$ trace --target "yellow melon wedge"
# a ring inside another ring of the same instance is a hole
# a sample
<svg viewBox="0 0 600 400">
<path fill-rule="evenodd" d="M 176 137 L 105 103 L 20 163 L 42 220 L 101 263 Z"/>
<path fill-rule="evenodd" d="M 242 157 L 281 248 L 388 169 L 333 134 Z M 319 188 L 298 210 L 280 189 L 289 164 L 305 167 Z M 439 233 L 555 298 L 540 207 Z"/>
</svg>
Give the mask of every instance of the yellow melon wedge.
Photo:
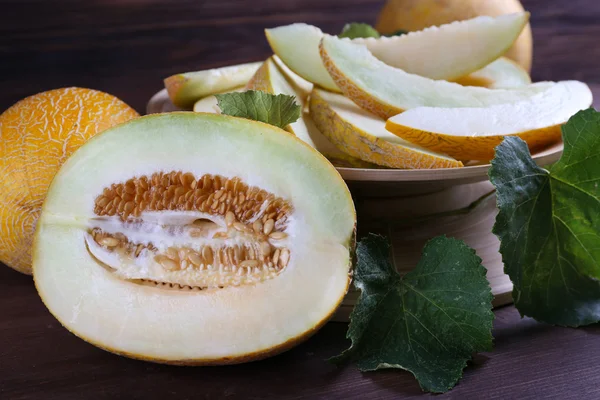
<svg viewBox="0 0 600 400">
<path fill-rule="evenodd" d="M 531 84 L 531 79 L 528 73 L 517 63 L 505 57 L 501 57 L 480 70 L 455 80 L 455 82 L 465 86 L 478 86 L 492 89 L 513 88 L 525 86 Z"/>
<path fill-rule="evenodd" d="M 261 62 L 249 63 L 193 72 L 182 73 L 171 76 L 165 79 L 164 83 L 171 100 L 177 107 L 184 108 L 191 108 L 195 102 L 207 96 L 222 92 L 228 91 L 237 87 L 245 85 L 261 65 Z"/>
<path fill-rule="evenodd" d="M 388 65 L 377 59 L 365 46 L 325 34 L 320 45 L 320 53 L 325 65 L 331 76 L 343 93 L 361 107 L 386 119 L 409 109 L 419 107 L 485 107 L 497 104 L 510 103 L 526 100 L 552 86 L 552 82 L 542 82 L 513 89 L 490 89 L 478 87 L 466 87 L 456 83 L 438 80 L 434 80 L 406 72 Z"/>
<path fill-rule="evenodd" d="M 295 96 L 298 103 L 304 111 L 306 108 L 306 101 L 312 85 L 289 70 L 284 73 L 277 65 L 277 61 L 273 57 L 266 60 L 249 82 L 245 89 L 258 90 L 274 94 L 282 94 Z M 349 156 L 332 144 L 315 125 L 309 114 L 303 111 L 301 117 L 295 122 L 289 125 L 286 129 L 312 147 L 316 149 L 336 165 L 353 167 L 370 168 L 375 166 Z"/>
<path fill-rule="evenodd" d="M 385 121 L 374 115 L 360 108 L 345 96 L 315 88 L 310 97 L 310 113 L 314 122 L 321 132 L 325 134 L 329 140 L 346 153 L 372 163 L 392 168 L 415 169 L 446 168 L 462 167 L 462 163 L 450 157 L 430 151 L 406 141 L 392 134 L 385 129 Z"/>
<path fill-rule="evenodd" d="M 528 22 L 529 13 L 523 12 L 493 18 L 484 16 L 431 28 L 401 36 L 359 39 L 352 40 L 352 42 L 366 45 L 373 55 L 389 65 L 402 69 L 408 72 L 434 79 L 452 80 L 479 70 L 505 53 L 511 46 Z M 317 27 L 302 23 L 295 24 L 265 30 L 266 37 L 274 53 L 279 56 L 288 67 L 303 78 L 323 88 L 336 92 L 340 90 L 323 65 L 317 49 L 324 33 Z"/>
<path fill-rule="evenodd" d="M 494 149 L 507 136 L 517 136 L 526 141 L 531 151 L 536 151 L 561 140 L 561 125 L 567 122 L 569 118 L 579 111 L 588 108 L 592 103 L 592 93 L 586 84 L 576 81 L 560 82 L 529 100 L 511 104 L 496 105 L 484 108 L 436 108 L 426 107 L 412 109 L 387 120 L 386 129 L 404 139 L 434 151 L 441 152 L 462 160 L 490 160 L 494 155 Z"/>
</svg>

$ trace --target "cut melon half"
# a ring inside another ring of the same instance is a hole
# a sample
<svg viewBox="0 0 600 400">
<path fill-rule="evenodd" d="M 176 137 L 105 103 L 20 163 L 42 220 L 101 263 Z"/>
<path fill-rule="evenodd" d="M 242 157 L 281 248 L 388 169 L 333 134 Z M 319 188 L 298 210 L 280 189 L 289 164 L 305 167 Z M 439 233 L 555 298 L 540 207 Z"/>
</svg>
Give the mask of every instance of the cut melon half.
<svg viewBox="0 0 600 400">
<path fill-rule="evenodd" d="M 516 13 L 497 17 L 483 16 L 468 20 L 430 28 L 400 36 L 375 38 L 353 39 L 352 42 L 366 45 L 373 55 L 391 66 L 402 69 L 407 72 L 435 79 L 452 80 L 479 70 L 505 53 L 511 46 L 527 24 L 529 17 L 529 13 Z M 293 71 L 305 79 L 323 88 L 336 92 L 340 90 L 323 65 L 318 49 L 323 33 L 318 27 L 302 23 L 297 23 L 265 30 L 266 37 L 273 51 Z"/>
<path fill-rule="evenodd" d="M 286 129 L 287 130 L 312 147 L 316 149 L 324 155 L 337 166 L 364 168 L 371 168 L 376 166 L 350 156 L 339 149 L 331 143 L 315 125 L 310 115 L 306 112 L 308 96 L 313 85 L 304 80 L 288 69 L 286 72 L 278 67 L 276 59 L 273 57 L 268 59 L 252 78 L 246 87 L 247 89 L 258 90 L 273 94 L 282 94 L 294 96 L 301 107 L 303 111 L 301 117 L 295 122 L 289 125 Z"/>
<path fill-rule="evenodd" d="M 505 104 L 482 108 L 416 108 L 390 118 L 385 125 L 388 130 L 404 139 L 432 150 L 445 153 L 462 160 L 479 160 L 484 161 L 493 158 L 495 147 L 508 135 L 517 136 L 526 141 L 532 153 L 561 140 L 561 125 L 567 122 L 569 118 L 579 111 L 588 108 L 592 103 L 592 94 L 588 86 L 579 81 L 564 81 L 557 84 L 527 101 L 510 104 Z"/>
<path fill-rule="evenodd" d="M 228 364 L 258 359 L 283 351 L 314 333 L 333 314 L 348 289 L 356 219 L 351 195 L 337 171 L 325 158 L 293 136 L 267 124 L 222 115 L 182 112 L 147 116 L 104 132 L 85 144 L 64 165 L 52 183 L 38 223 L 33 252 L 33 265 L 36 287 L 46 307 L 69 330 L 86 341 L 109 351 L 134 358 L 173 364 Z"/>
<path fill-rule="evenodd" d="M 170 98 L 174 105 L 181 108 L 191 108 L 194 104 L 198 100 L 211 95 L 231 90 L 237 87 L 245 85 L 261 65 L 261 62 L 248 63 L 200 71 L 177 74 L 164 79 L 164 83 Z"/>
<path fill-rule="evenodd" d="M 400 69 L 392 67 L 375 58 L 364 45 L 360 45 L 326 34 L 321 41 L 320 52 L 326 68 L 343 93 L 361 107 L 385 119 L 415 107 L 486 107 L 491 105 L 516 102 L 526 100 L 554 84 L 550 82 L 542 82 L 515 89 L 490 89 L 478 87 L 466 87 L 456 83 L 431 79 L 408 73 Z"/>
<path fill-rule="evenodd" d="M 476 86 L 494 89 L 516 88 L 531 84 L 531 78 L 525 69 L 515 62 L 505 57 L 501 57 L 480 70 L 466 76 L 459 78 L 455 82 L 465 86 Z"/>
<path fill-rule="evenodd" d="M 427 150 L 404 140 L 397 136 L 392 134 L 385 129 L 385 121 L 359 107 L 350 100 L 344 96 L 315 88 L 310 97 L 310 113 L 317 127 L 334 143 L 346 153 L 363 160 L 387 167 L 411 169 L 452 168 L 463 166 L 461 162 L 447 156 Z"/>
</svg>

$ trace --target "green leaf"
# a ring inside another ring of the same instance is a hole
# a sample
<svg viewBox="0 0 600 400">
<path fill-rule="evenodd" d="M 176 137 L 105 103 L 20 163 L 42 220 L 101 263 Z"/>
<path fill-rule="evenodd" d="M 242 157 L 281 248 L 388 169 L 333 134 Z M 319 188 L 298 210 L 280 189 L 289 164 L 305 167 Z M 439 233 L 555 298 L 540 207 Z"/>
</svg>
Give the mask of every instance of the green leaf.
<svg viewBox="0 0 600 400">
<path fill-rule="evenodd" d="M 355 23 L 346 24 L 343 28 L 341 34 L 338 35 L 338 37 L 343 38 L 348 38 L 352 39 L 359 38 L 366 38 L 371 37 L 378 38 L 381 36 L 377 30 L 370 25 L 365 23 Z"/>
<path fill-rule="evenodd" d="M 402 30 L 398 30 L 394 32 L 393 33 L 384 35 L 384 36 L 389 37 L 397 36 L 401 36 L 409 33 L 408 31 Z"/>
<path fill-rule="evenodd" d="M 355 360 L 360 370 L 367 371 L 383 368 L 401 368 L 413 373 L 424 391 L 444 392 L 452 388 L 460 378 L 464 368 L 474 352 L 491 350 L 492 344 L 491 332 L 493 317 L 491 301 L 493 297 L 480 259 L 473 250 L 459 240 L 442 237 L 432 239 L 424 248 L 422 258 L 415 269 L 402 277 L 397 272 L 390 259 L 390 244 L 386 238 L 371 234 L 358 243 L 357 250 L 358 259 L 354 280 L 355 286 L 361 290 L 361 295 L 351 315 L 351 321 L 347 335 L 352 341 L 351 347 L 332 361 Z"/>
<path fill-rule="evenodd" d="M 236 92 L 220 94 L 215 95 L 222 113 L 227 115 L 245 118 L 267 123 L 282 128 L 296 121 L 301 116 L 301 107 L 295 101 L 295 97 L 283 94 L 275 95 L 260 91 L 249 90 L 244 92 Z"/>
<path fill-rule="evenodd" d="M 538 167 L 532 159 L 526 144 L 520 138 L 508 137 L 497 147 L 489 175 L 497 190 L 497 202 L 499 210 L 493 231 L 501 241 L 500 251 L 505 265 L 505 271 L 514 283 L 513 298 L 520 313 L 548 323 L 566 326 L 580 326 L 600 321 L 600 113 L 590 109 L 574 115 L 563 128 L 564 152 L 560 160 L 548 170 Z"/>
</svg>

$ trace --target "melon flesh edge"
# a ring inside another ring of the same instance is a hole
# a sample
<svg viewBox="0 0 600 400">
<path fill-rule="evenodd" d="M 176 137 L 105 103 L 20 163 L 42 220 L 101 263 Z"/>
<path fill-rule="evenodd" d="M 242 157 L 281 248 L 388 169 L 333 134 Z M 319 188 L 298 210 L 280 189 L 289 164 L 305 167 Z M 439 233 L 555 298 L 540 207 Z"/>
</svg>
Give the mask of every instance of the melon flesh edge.
<svg viewBox="0 0 600 400">
<path fill-rule="evenodd" d="M 512 104 L 504 104 L 483 108 L 444 108 L 424 107 L 412 109 L 388 119 L 388 127 L 399 129 L 403 127 L 447 135 L 472 137 L 496 135 L 507 135 L 534 130 L 565 123 L 575 113 L 590 106 L 592 102 L 592 93 L 587 85 L 578 81 L 563 81 L 525 101 Z"/>
<path fill-rule="evenodd" d="M 82 338 L 112 351 L 161 362 L 204 362 L 241 357 L 270 350 L 303 335 L 323 322 L 341 302 L 349 284 L 350 250 L 354 232 L 355 218 L 353 204 L 345 184 L 335 169 L 320 155 L 294 137 L 268 125 L 230 117 L 193 113 L 171 113 L 148 116 L 107 131 L 89 141 L 68 160 L 56 177 L 49 191 L 37 229 L 34 250 L 34 270 L 36 286 L 45 304 L 63 325 Z M 160 171 L 178 170 L 192 172 L 198 177 L 208 173 L 228 177 L 239 177 L 245 182 L 292 201 L 294 211 L 288 230 L 287 246 L 292 254 L 289 264 L 279 276 L 259 284 L 191 292 L 171 291 L 120 280 L 90 257 L 84 243 L 85 230 L 93 213 L 94 200 L 103 188 L 136 176 L 148 175 Z"/>
<path fill-rule="evenodd" d="M 204 97 L 218 93 L 225 92 L 245 84 L 252 76 L 260 66 L 261 62 L 248 63 L 223 67 L 200 71 L 190 72 L 174 75 L 165 79 L 165 86 L 172 101 L 177 107 L 191 107 L 195 101 Z"/>
<path fill-rule="evenodd" d="M 360 106 L 383 117 L 388 118 L 405 110 L 418 107 L 485 107 L 496 104 L 511 103 L 526 100 L 552 86 L 552 82 L 542 82 L 514 89 L 490 89 L 478 87 L 465 87 L 456 83 L 431 79 L 408 73 L 400 69 L 389 66 L 373 56 L 366 47 L 325 34 L 321 43 L 321 54 L 327 69 L 343 92 L 347 96 Z"/>
<path fill-rule="evenodd" d="M 515 13 L 496 17 L 482 16 L 463 21 L 457 21 L 446 25 L 430 27 L 423 30 L 393 37 L 369 38 L 352 39 L 352 42 L 366 45 L 373 55 L 384 63 L 410 73 L 434 79 L 452 80 L 471 73 L 482 68 L 506 52 L 512 45 L 528 22 L 529 13 Z"/>
<path fill-rule="evenodd" d="M 329 92 L 314 88 L 310 102 L 312 115 L 317 124 L 322 123 L 321 130 L 327 134 L 330 139 L 338 141 L 337 145 L 343 148 L 350 155 L 378 164 L 394 168 L 444 168 L 461 167 L 462 163 L 443 154 L 433 152 L 405 140 L 391 133 L 385 129 L 385 121 L 355 105 L 351 100 L 339 94 Z"/>
<path fill-rule="evenodd" d="M 456 80 L 456 82 L 464 86 L 476 86 L 472 84 L 477 82 L 477 86 L 483 86 L 492 89 L 501 89 L 522 87 L 532 83 L 529 74 L 519 65 L 507 58 L 501 57 L 480 70 Z"/>
<path fill-rule="evenodd" d="M 318 46 L 323 35 L 322 30 L 314 26 L 302 23 L 297 23 L 265 30 L 266 37 L 274 53 L 295 73 L 305 79 L 317 85 L 332 91 L 339 92 L 339 89 L 323 65 L 320 58 Z"/>
<path fill-rule="evenodd" d="M 211 95 L 203 98 L 195 102 L 193 109 L 193 111 L 198 112 L 221 114 L 221 110 L 218 106 L 218 102 L 215 95 Z M 240 86 L 224 92 L 219 93 L 219 94 L 235 92 L 242 92 L 245 90 L 244 86 Z M 247 82 L 243 83 L 246 84 Z"/>
</svg>

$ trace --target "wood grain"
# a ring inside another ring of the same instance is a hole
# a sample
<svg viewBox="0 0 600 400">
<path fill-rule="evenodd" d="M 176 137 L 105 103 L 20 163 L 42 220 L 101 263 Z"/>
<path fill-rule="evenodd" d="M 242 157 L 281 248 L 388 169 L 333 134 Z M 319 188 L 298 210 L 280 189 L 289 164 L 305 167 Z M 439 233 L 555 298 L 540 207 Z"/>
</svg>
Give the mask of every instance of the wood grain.
<svg viewBox="0 0 600 400">
<path fill-rule="evenodd" d="M 94 0 L 78 1 L 0 0 L 0 110 L 26 96 L 47 89 L 75 85 L 91 87 L 114 93 L 143 113 L 148 98 L 162 87 L 161 79 L 176 72 L 263 59 L 270 53 L 262 34 L 263 28 L 298 21 L 316 24 L 335 33 L 348 21 L 374 22 L 382 0 L 345 0 L 343 9 L 335 0 L 265 0 L 257 1 L 229 0 L 210 1 L 194 0 Z M 322 398 L 412 398 L 422 395 L 417 384 L 408 372 L 390 371 L 362 374 L 352 367 L 337 369 L 323 360 L 344 348 L 346 324 L 331 323 L 306 343 L 276 358 L 245 365 L 222 368 L 184 368 L 163 366 L 125 359 L 94 348 L 63 329 L 42 305 L 29 278 L 0 265 L 0 399 L 175 399 Z M 513 306 L 497 310 L 494 326 L 495 348 L 492 353 L 479 355 L 465 371 L 465 377 L 453 391 L 437 398 L 478 399 L 600 398 L 597 367 L 600 362 L 600 328 L 596 326 L 576 330 L 552 327 L 521 317 Z M 535 46 L 534 79 L 577 79 L 600 84 L 600 47 L 596 45 L 600 34 L 600 3 L 596 0 L 523 0 L 525 7 L 532 11 Z"/>
<path fill-rule="evenodd" d="M 40 91 L 64 86 L 77 85 L 107 91 L 120 97 L 142 113 L 149 97 L 161 88 L 163 78 L 178 72 L 264 59 L 271 53 L 263 33 L 263 28 L 301 21 L 318 25 L 328 32 L 335 33 L 348 21 L 374 22 L 384 0 L 345 0 L 343 8 L 336 0 L 255 0 L 200 0 L 89 0 L 83 1 L 1 0 L 0 27 L 0 85 L 0 111 L 24 97 Z M 600 57 L 600 46 L 596 45 L 600 34 L 600 2 L 593 0 L 524 0 L 523 4 L 532 14 L 535 48 L 533 75 L 535 80 L 578 79 L 588 82 L 600 82 L 600 70 L 596 65 Z"/>
<path fill-rule="evenodd" d="M 308 398 L 385 399 L 412 398 L 422 393 L 410 373 L 399 371 L 385 371 L 361 374 L 352 365 L 337 369 L 324 360 L 337 353 L 348 344 L 344 339 L 346 324 L 331 322 L 309 341 L 286 353 L 267 360 L 238 366 L 205 368 L 163 366 L 119 357 L 100 350 L 82 341 L 62 328 L 48 312 L 37 296 L 30 278 L 2 267 L 0 276 L 0 398 L 12 400 L 30 399 L 63 400 L 128 398 L 133 399 L 257 399 L 261 398 L 288 399 Z M 559 328 L 537 323 L 528 318 L 521 319 L 513 306 L 496 310 L 494 326 L 495 348 L 493 352 L 478 355 L 470 366 L 466 368 L 464 378 L 454 390 L 440 398 L 469 399 L 526 399 L 555 398 L 566 399 L 599 398 L 600 390 L 597 381 L 597 366 L 600 362 L 600 327 L 573 329 Z"/>
</svg>

